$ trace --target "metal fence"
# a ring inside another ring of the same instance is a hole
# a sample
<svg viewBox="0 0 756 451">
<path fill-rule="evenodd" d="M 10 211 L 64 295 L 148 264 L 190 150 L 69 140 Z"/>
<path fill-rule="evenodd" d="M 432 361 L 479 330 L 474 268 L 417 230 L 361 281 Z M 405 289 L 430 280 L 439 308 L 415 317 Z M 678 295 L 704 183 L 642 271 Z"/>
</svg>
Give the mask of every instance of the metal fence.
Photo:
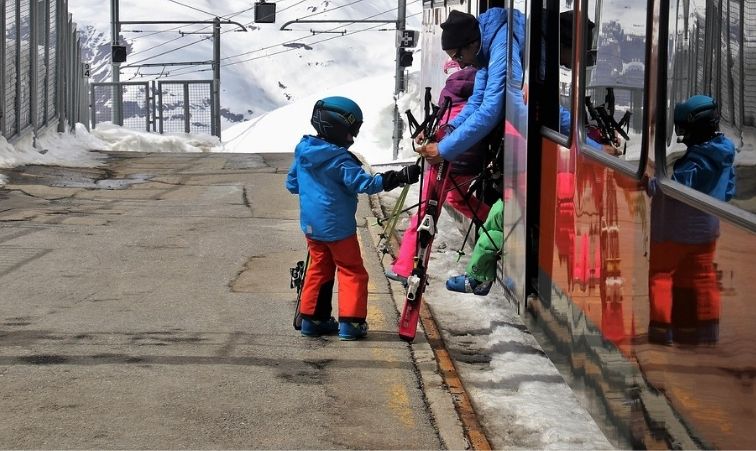
<svg viewBox="0 0 756 451">
<path fill-rule="evenodd" d="M 121 104 L 122 112 L 122 123 L 116 125 L 122 125 L 130 129 L 150 131 L 150 127 L 153 122 L 150 118 L 154 117 L 152 105 L 154 100 L 150 95 L 149 82 L 103 82 L 101 83 L 92 83 L 90 87 L 91 123 L 94 129 L 98 123 L 115 123 L 113 108 Z"/>
<path fill-rule="evenodd" d="M 214 135 L 220 137 L 220 118 L 212 80 L 191 80 L 177 81 L 168 81 L 150 82 L 92 83 L 90 92 L 91 122 L 93 128 L 102 123 L 116 123 L 116 117 L 120 117 L 120 123 L 116 124 L 133 130 L 158 131 L 162 134 L 189 133 Z M 113 110 L 117 105 L 121 105 L 121 114 L 117 116 Z"/>
<path fill-rule="evenodd" d="M 207 134 L 219 136 L 219 132 L 216 128 L 217 123 L 215 119 L 218 115 L 213 97 L 212 81 L 160 81 L 158 85 L 158 93 L 159 129 L 160 133 L 173 133 L 177 132 Z"/>
<path fill-rule="evenodd" d="M 12 141 L 23 135 L 54 125 L 62 132 L 67 123 L 73 128 L 76 122 L 87 122 L 87 81 L 81 61 L 80 43 L 76 31 L 76 25 L 68 11 L 68 2 L 64 0 L 0 0 L 0 59 L 3 68 L 0 72 L 0 131 L 4 137 Z"/>
</svg>

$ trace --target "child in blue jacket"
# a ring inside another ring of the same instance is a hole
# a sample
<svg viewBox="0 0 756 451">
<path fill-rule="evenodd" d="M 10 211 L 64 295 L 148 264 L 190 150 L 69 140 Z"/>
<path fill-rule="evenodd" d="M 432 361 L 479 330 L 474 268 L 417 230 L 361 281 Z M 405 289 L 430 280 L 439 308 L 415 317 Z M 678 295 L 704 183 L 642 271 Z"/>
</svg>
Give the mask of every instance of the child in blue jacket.
<svg viewBox="0 0 756 451">
<path fill-rule="evenodd" d="M 650 303 L 649 342 L 667 344 L 674 342 L 689 344 L 716 343 L 719 335 L 720 295 L 714 264 L 716 241 L 719 235 L 719 218 L 665 195 L 657 189 L 656 182 L 649 183 L 649 194 L 653 195 L 651 213 L 651 243 L 649 267 L 649 295 Z M 679 141 L 687 145 L 687 152 L 674 163 L 672 178 L 675 181 L 722 201 L 729 201 L 735 193 L 734 144 L 719 131 L 719 111 L 716 103 L 710 96 L 696 95 L 676 105 L 674 112 L 675 130 Z"/>
<path fill-rule="evenodd" d="M 311 122 L 318 136 L 305 135 L 296 147 L 294 159 L 286 181 L 287 190 L 300 196 L 300 223 L 308 244 L 310 260 L 301 294 L 302 336 L 316 336 L 338 332 L 341 340 L 354 340 L 367 334 L 367 314 L 368 274 L 364 267 L 356 234 L 356 212 L 359 193 L 375 194 L 381 191 L 389 191 L 403 184 L 414 183 L 419 179 L 420 169 L 417 165 L 408 166 L 399 171 L 388 171 L 381 174 L 371 175 L 364 171 L 358 158 L 348 150 L 358 133 L 363 120 L 362 111 L 354 101 L 344 97 L 327 97 L 315 103 Z M 331 316 L 330 298 L 317 295 L 323 288 L 332 287 L 337 269 L 339 281 L 338 299 L 339 319 L 338 324 Z"/>
</svg>

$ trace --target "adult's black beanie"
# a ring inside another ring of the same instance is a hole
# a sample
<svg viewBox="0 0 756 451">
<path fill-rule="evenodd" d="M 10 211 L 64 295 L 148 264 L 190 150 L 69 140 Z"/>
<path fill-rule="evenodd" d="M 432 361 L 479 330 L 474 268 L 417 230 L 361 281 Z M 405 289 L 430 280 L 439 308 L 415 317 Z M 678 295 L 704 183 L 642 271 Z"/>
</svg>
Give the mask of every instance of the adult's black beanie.
<svg viewBox="0 0 756 451">
<path fill-rule="evenodd" d="M 442 32 L 441 38 L 443 50 L 458 49 L 480 39 L 480 33 L 478 21 L 473 15 L 461 12 L 456 10 L 452 10 L 449 15 L 446 21 L 441 24 Z"/>
</svg>

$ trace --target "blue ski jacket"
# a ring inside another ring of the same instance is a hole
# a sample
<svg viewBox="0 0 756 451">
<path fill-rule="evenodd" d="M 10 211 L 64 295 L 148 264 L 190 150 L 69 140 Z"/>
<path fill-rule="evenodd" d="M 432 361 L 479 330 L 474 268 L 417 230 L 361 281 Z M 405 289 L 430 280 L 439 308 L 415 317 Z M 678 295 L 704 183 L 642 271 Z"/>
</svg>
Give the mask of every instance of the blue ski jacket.
<svg viewBox="0 0 756 451">
<path fill-rule="evenodd" d="M 688 147 L 687 151 L 674 165 L 673 180 L 697 190 L 722 201 L 728 201 L 735 195 L 735 173 L 734 166 L 735 146 L 724 134 L 719 134 L 712 139 L 706 142 Z M 665 241 L 692 244 L 701 244 L 714 241 L 719 235 L 719 218 L 689 205 L 658 193 L 652 201 L 652 210 L 651 239 L 658 242 Z M 651 193 L 656 191 L 654 186 Z"/>
<path fill-rule="evenodd" d="M 345 148 L 328 142 L 320 138 L 306 135 L 296 147 L 294 159 L 285 184 L 288 191 L 299 196 L 301 229 L 308 238 L 328 242 L 339 241 L 356 233 L 356 221 L 355 217 L 359 193 L 375 194 L 383 190 L 383 182 L 381 173 L 373 176 L 364 171 L 359 160 Z"/>
<path fill-rule="evenodd" d="M 467 149 L 484 138 L 490 131 L 503 122 L 505 101 L 515 103 L 509 106 L 527 112 L 523 96 L 518 86 L 507 86 L 508 44 L 508 10 L 503 8 L 491 8 L 478 17 L 481 36 L 481 47 L 477 55 L 480 67 L 476 75 L 474 91 L 467 104 L 462 110 L 449 124 L 453 129 L 438 145 L 439 154 L 447 161 L 454 161 Z M 525 17 L 519 10 L 513 10 L 513 31 L 514 41 L 512 45 L 512 73 L 508 75 L 521 84 L 523 78 L 522 57 L 525 38 Z"/>
</svg>

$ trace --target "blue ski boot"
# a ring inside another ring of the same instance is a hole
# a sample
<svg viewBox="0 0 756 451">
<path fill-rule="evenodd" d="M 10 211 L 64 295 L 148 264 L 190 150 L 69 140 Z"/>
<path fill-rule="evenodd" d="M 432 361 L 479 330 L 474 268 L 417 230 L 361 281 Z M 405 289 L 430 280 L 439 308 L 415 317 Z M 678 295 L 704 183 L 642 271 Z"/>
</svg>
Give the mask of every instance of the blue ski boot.
<svg viewBox="0 0 756 451">
<path fill-rule="evenodd" d="M 365 322 L 358 322 L 340 321 L 338 329 L 339 333 L 339 339 L 343 341 L 352 341 L 366 336 L 368 329 L 368 324 Z"/>
<path fill-rule="evenodd" d="M 301 331 L 302 336 L 311 337 L 318 337 L 325 334 L 331 334 L 336 333 L 339 329 L 339 323 L 332 317 L 327 320 L 315 320 L 306 318 L 302 318 Z"/>
<path fill-rule="evenodd" d="M 494 281 L 481 282 L 465 274 L 463 275 L 453 276 L 448 279 L 446 283 L 446 288 L 450 291 L 465 293 L 472 293 L 476 295 L 484 296 L 488 294 Z"/>
</svg>

